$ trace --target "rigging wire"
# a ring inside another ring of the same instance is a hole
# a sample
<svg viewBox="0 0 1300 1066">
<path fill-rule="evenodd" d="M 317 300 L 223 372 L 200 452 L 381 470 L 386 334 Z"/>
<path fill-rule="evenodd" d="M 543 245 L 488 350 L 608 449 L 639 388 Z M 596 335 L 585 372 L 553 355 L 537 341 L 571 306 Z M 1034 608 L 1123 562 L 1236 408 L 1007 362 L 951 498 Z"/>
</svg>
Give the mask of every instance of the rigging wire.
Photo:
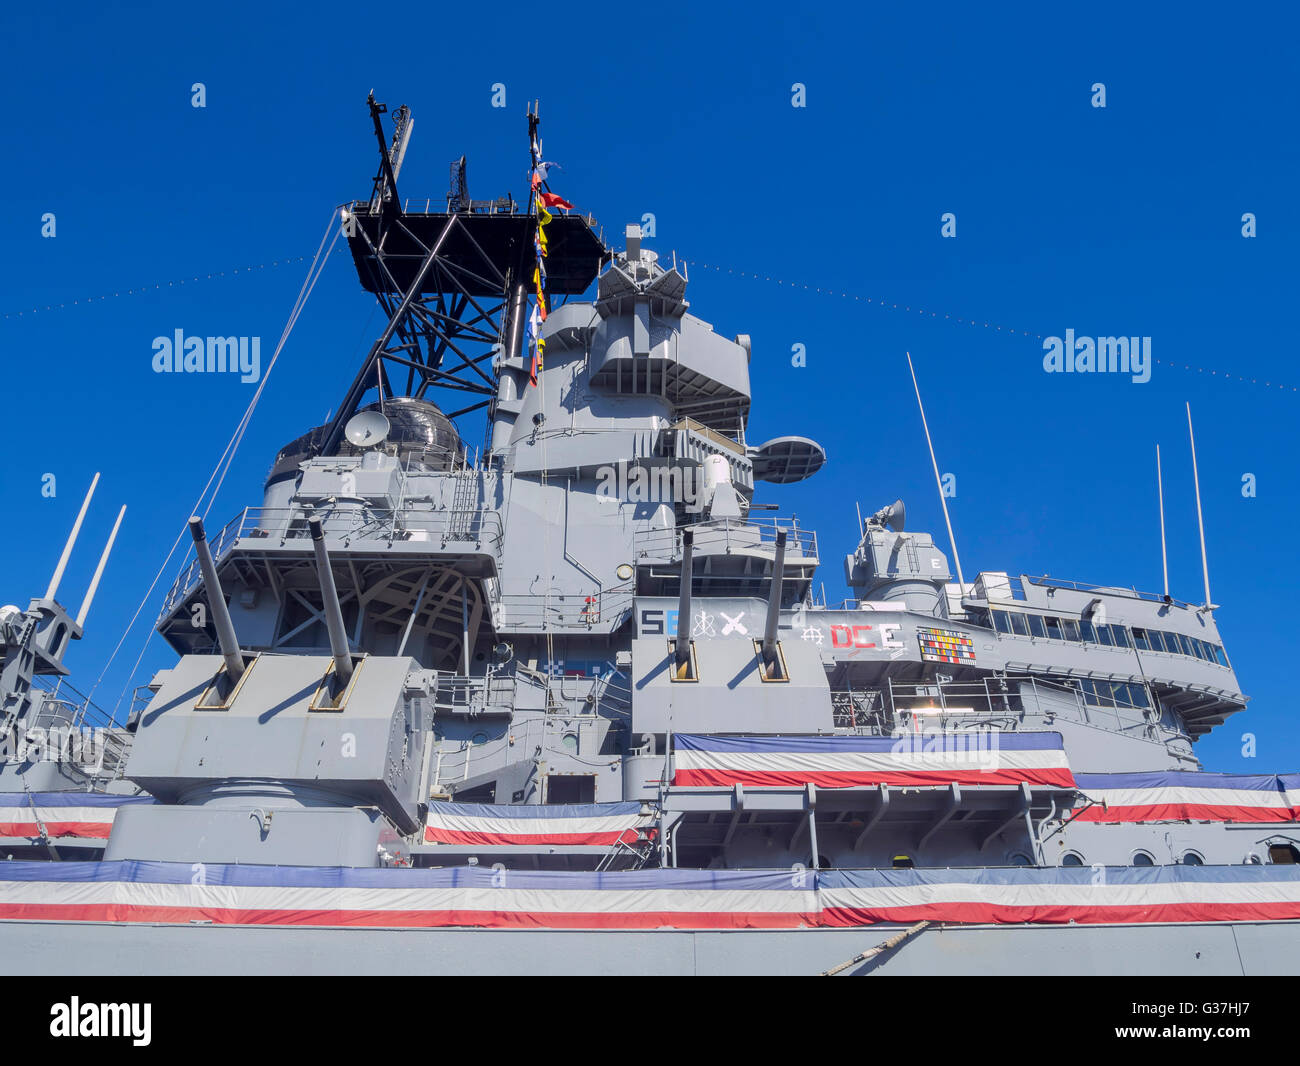
<svg viewBox="0 0 1300 1066">
<path fill-rule="evenodd" d="M 202 516 L 206 517 L 222 485 L 272 372 L 289 336 L 326 265 L 341 231 L 333 225 L 340 211 L 337 207 L 332 214 L 279 341 L 259 385 L 190 513 L 195 515 L 207 497 Z M 93 697 L 148 602 L 183 538 L 187 528 L 183 526 L 91 689 L 89 696 Z M 111 713 L 112 720 L 116 720 L 117 711 L 143 659 L 154 632 L 151 628 Z M 325 248 L 331 229 L 335 229 L 334 240 Z"/>
</svg>

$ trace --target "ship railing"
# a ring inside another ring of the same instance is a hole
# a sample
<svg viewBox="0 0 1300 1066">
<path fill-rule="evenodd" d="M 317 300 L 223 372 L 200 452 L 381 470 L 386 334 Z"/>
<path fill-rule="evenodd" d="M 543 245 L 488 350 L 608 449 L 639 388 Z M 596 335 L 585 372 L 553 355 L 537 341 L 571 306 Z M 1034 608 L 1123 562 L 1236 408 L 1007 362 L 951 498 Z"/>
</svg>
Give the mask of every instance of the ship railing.
<svg viewBox="0 0 1300 1066">
<path fill-rule="evenodd" d="M 661 429 L 660 448 L 671 449 L 675 443 L 676 433 L 684 431 L 695 434 L 698 438 L 708 443 L 717 454 L 725 452 L 733 454 L 738 458 L 745 458 L 748 452 L 742 440 L 734 439 L 726 434 L 695 419 L 687 416 Z"/>
<path fill-rule="evenodd" d="M 75 728 L 111 728 L 117 725 L 113 715 L 99 707 L 86 695 L 77 689 L 65 679 L 61 678 L 52 681 L 45 675 L 37 675 L 32 678 L 34 687 L 47 694 L 46 702 L 57 702 L 70 708 L 71 714 L 69 721 Z"/>
<path fill-rule="evenodd" d="M 310 548 L 309 513 L 320 516 L 326 538 L 343 540 L 345 546 L 355 546 L 356 542 L 440 542 L 443 547 L 468 541 L 487 549 L 499 560 L 503 534 L 501 519 L 495 511 L 478 509 L 422 510 L 411 508 L 382 509 L 346 504 L 310 512 L 300 508 L 247 507 L 208 540 L 215 561 L 220 563 L 240 541 L 277 541 L 282 546 L 292 541 L 301 541 L 304 551 Z M 165 616 L 197 586 L 202 575 L 192 549 L 164 600 L 161 616 Z"/>
<path fill-rule="evenodd" d="M 596 713 L 602 713 L 607 716 L 616 715 L 631 718 L 632 694 L 630 679 L 616 668 L 611 668 L 599 678 L 600 685 L 594 690 L 595 698 L 593 709 Z"/>
<path fill-rule="evenodd" d="M 632 610 L 635 587 L 630 583 L 588 593 L 538 595 L 520 594 L 500 596 L 499 626 L 506 629 L 535 629 L 556 628 L 586 630 L 616 628 Z"/>
<path fill-rule="evenodd" d="M 462 675 L 439 674 L 433 701 L 435 711 L 474 716 L 492 707 L 509 707 L 513 704 L 514 690 L 514 681 L 512 677 L 489 671 L 485 676 L 473 677 Z"/>
<path fill-rule="evenodd" d="M 501 736 L 476 740 L 469 737 L 458 742 L 441 741 L 435 751 L 433 771 L 431 778 L 431 792 L 452 792 L 464 782 L 487 772 L 501 769 L 513 749 L 530 750 L 544 745 L 546 724 L 542 717 L 515 719 Z"/>
<path fill-rule="evenodd" d="M 689 528 L 694 532 L 695 551 L 700 555 L 752 551 L 766 553 L 775 549 L 778 532 L 784 530 L 787 535 L 787 559 L 798 558 L 815 560 L 819 558 L 816 532 L 800 526 L 795 518 L 744 519 L 725 518 L 706 520 L 678 527 L 644 530 L 634 535 L 633 547 L 638 559 L 670 560 L 680 558 L 682 530 Z"/>
<path fill-rule="evenodd" d="M 1146 704 L 1131 699 L 1128 688 L 1118 692 L 1112 687 L 1106 704 L 1088 700 L 1082 686 L 1083 678 L 1058 682 L 1031 675 L 1009 675 L 969 681 L 900 683 L 887 678 L 886 689 L 893 728 L 903 728 L 903 714 L 908 715 L 914 729 L 922 724 L 942 727 L 990 724 L 994 718 L 1004 720 L 1013 728 L 1024 719 L 1026 688 L 1036 707 L 1041 706 L 1039 694 L 1072 701 L 1082 724 L 1099 726 L 1113 732 L 1124 732 L 1136 729 L 1174 734 L 1167 739 L 1175 739 L 1181 734 L 1151 720 L 1150 694 L 1139 685 Z"/>
<path fill-rule="evenodd" d="M 29 715 L 25 723 L 27 743 L 34 743 L 37 735 L 43 736 L 50 757 L 77 767 L 90 778 L 116 778 L 122 775 L 131 744 L 130 737 L 113 728 L 110 716 L 78 694 L 73 698 L 66 698 L 64 693 L 55 694 L 47 689 L 36 711 Z"/>
<path fill-rule="evenodd" d="M 492 200 L 470 200 L 468 213 L 477 214 L 507 214 L 512 215 L 518 213 L 518 205 L 511 194 Z M 402 213 L 407 214 L 420 214 L 443 213 L 451 211 L 453 197 L 445 196 L 436 201 L 432 198 L 427 198 L 422 205 L 417 198 L 405 198 L 402 205 Z M 370 201 L 354 201 L 350 208 L 353 214 L 367 217 L 380 212 L 373 210 Z"/>
<path fill-rule="evenodd" d="M 1005 688 L 997 678 L 972 681 L 915 683 L 902 683 L 886 678 L 887 719 L 894 730 L 908 728 L 904 721 L 904 714 L 909 720 L 911 728 L 993 726 L 1014 730 L 1024 718 L 1024 707 L 1019 688 L 1020 678 L 1007 678 Z"/>
<path fill-rule="evenodd" d="M 1022 580 L 1035 585 L 1052 588 L 1061 588 L 1090 593 L 1100 593 L 1139 599 L 1149 602 L 1164 603 L 1166 598 L 1162 594 L 1142 591 L 1134 587 L 1126 587 L 1110 585 L 1100 585 L 1059 579 L 1048 575 L 1034 576 L 1022 575 Z M 1186 609 L 1195 609 L 1195 605 L 1171 597 L 1169 601 L 1171 605 Z"/>
</svg>

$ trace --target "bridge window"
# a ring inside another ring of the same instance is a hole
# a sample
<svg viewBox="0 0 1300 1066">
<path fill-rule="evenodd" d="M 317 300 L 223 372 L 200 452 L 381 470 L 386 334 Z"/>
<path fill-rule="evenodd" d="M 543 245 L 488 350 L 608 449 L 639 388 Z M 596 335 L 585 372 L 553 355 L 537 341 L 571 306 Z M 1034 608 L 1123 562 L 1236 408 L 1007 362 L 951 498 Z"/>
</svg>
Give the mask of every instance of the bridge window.
<svg viewBox="0 0 1300 1066">
<path fill-rule="evenodd" d="M 1060 619 L 1056 617 L 1048 616 L 1044 620 L 1049 638 L 1059 640 L 1063 638 Z"/>
<path fill-rule="evenodd" d="M 1031 634 L 1036 637 L 1044 638 L 1048 635 L 1045 627 L 1043 617 L 1036 615 L 1029 615 L 1027 619 Z"/>
<path fill-rule="evenodd" d="M 1131 643 L 1127 629 L 1121 625 L 1110 625 L 1110 630 L 1116 647 L 1131 648 Z"/>
<path fill-rule="evenodd" d="M 1080 631 L 1083 641 L 1090 643 L 1097 643 L 1097 638 L 1095 628 L 1091 622 L 1086 620 L 1081 620 L 1079 624 Z"/>
<path fill-rule="evenodd" d="M 586 804 L 595 803 L 596 775 L 564 774 L 552 774 L 546 776 L 546 803 L 553 804 L 582 803 Z"/>
<path fill-rule="evenodd" d="M 1027 622 L 1025 616 L 1019 613 L 1014 613 L 1010 616 L 1013 632 L 1017 635 L 1029 636 Z"/>
<path fill-rule="evenodd" d="M 1226 659 L 1226 655 L 1222 646 L 1214 645 L 1213 650 L 1215 660 L 1220 666 L 1227 667 L 1229 665 Z"/>
<path fill-rule="evenodd" d="M 994 610 L 992 612 L 994 626 L 997 632 L 1007 634 L 1011 633 L 1010 621 L 1008 613 L 1004 611 Z"/>
<path fill-rule="evenodd" d="M 476 803 L 491 804 L 495 802 L 496 782 L 489 782 L 469 789 L 458 790 L 454 794 L 455 801 L 461 803 Z"/>
<path fill-rule="evenodd" d="M 1095 627 L 1097 642 L 1105 646 L 1113 646 L 1114 642 L 1109 625 L 1096 625 Z"/>
<path fill-rule="evenodd" d="M 1147 651 L 1151 650 L 1151 644 L 1145 629 L 1134 627 L 1133 632 L 1134 644 L 1138 650 Z"/>
<path fill-rule="evenodd" d="M 1072 619 L 1062 619 L 1061 624 L 1065 640 L 1077 642 L 1081 639 L 1080 632 L 1079 623 Z"/>
<path fill-rule="evenodd" d="M 1078 684 L 1085 703 L 1105 708 L 1124 707 L 1144 707 L 1149 706 L 1145 691 L 1141 685 L 1104 680 L 1081 679 Z"/>
</svg>

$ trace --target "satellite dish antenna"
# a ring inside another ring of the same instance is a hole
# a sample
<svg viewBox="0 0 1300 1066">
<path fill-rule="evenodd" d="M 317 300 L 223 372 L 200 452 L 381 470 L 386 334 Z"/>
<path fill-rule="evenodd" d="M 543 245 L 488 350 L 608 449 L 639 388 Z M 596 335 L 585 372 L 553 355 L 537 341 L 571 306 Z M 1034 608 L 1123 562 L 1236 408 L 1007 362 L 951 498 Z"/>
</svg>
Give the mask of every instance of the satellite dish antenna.
<svg viewBox="0 0 1300 1066">
<path fill-rule="evenodd" d="M 905 524 L 905 509 L 902 499 L 896 501 L 891 505 L 875 513 L 869 521 L 870 524 L 888 528 L 895 532 L 902 532 Z"/>
<path fill-rule="evenodd" d="M 345 437 L 353 445 L 359 447 L 377 447 L 385 441 L 390 430 L 390 422 L 380 411 L 372 410 L 358 413 L 347 422 L 344 431 Z"/>
</svg>

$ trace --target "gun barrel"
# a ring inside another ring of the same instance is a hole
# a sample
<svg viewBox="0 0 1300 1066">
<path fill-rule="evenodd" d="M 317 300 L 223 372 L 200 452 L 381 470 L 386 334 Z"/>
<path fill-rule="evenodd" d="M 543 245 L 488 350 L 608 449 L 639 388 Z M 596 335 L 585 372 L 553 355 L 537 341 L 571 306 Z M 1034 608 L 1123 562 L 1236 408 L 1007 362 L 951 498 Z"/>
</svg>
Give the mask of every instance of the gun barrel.
<svg viewBox="0 0 1300 1066">
<path fill-rule="evenodd" d="M 335 675 L 340 685 L 346 684 L 351 676 L 353 668 L 351 653 L 347 638 L 338 594 L 328 553 L 325 545 L 322 524 L 319 517 L 313 516 L 307 519 L 316 560 L 318 579 L 323 598 L 324 612 L 335 668 Z"/>
<path fill-rule="evenodd" d="M 764 662 L 770 666 L 774 662 L 776 655 L 776 640 L 779 619 L 787 534 L 786 530 L 779 530 L 777 534 L 775 555 L 762 647 Z"/>
<path fill-rule="evenodd" d="M 687 529 L 682 532 L 682 543 L 683 551 L 675 649 L 675 660 L 679 667 L 689 659 L 691 623 L 691 589 L 693 577 L 693 530 Z"/>
<path fill-rule="evenodd" d="M 242 652 L 240 648 L 207 540 L 202 520 L 199 516 L 194 516 L 188 521 L 207 594 L 208 606 L 212 616 L 228 675 L 232 683 L 240 678 L 245 668 Z"/>
</svg>

